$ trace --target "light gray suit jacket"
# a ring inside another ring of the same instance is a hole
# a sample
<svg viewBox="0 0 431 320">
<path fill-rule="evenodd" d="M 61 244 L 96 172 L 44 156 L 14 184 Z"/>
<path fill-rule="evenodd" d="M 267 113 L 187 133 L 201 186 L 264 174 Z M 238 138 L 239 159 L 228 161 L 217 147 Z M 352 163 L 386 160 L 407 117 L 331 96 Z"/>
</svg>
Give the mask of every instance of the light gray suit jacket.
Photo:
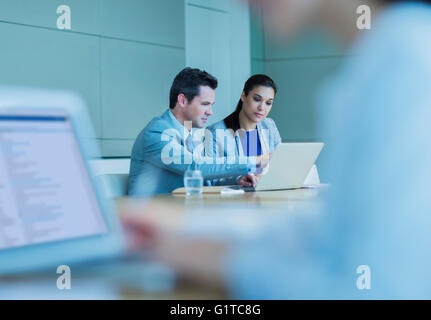
<svg viewBox="0 0 431 320">
<path fill-rule="evenodd" d="M 205 157 L 203 142 L 200 151 L 203 155 L 196 160 L 186 146 L 185 140 L 188 135 L 188 131 L 175 117 L 169 109 L 164 114 L 151 120 L 138 136 L 132 150 L 129 180 L 129 196 L 147 196 L 153 194 L 170 193 L 175 189 L 184 186 L 183 179 L 184 172 L 191 167 L 197 167 L 201 171 L 206 185 L 211 185 L 215 181 L 221 180 L 227 184 L 235 184 L 238 177 L 246 174 L 255 167 L 253 161 L 243 160 L 227 161 L 227 158 Z M 192 136 L 203 140 L 204 134 L 196 134 Z M 199 145 L 199 140 L 194 143 Z"/>
</svg>

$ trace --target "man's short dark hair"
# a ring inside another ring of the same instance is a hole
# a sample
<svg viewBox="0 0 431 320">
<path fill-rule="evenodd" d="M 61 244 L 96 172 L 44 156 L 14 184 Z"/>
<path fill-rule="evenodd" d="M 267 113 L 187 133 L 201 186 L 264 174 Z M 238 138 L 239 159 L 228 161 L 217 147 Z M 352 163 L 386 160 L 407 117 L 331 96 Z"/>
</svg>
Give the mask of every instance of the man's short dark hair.
<svg viewBox="0 0 431 320">
<path fill-rule="evenodd" d="M 170 90 L 170 108 L 173 109 L 177 102 L 177 98 L 179 94 L 184 94 L 188 101 L 191 102 L 194 98 L 200 94 L 200 86 L 208 86 L 214 90 L 218 87 L 218 82 L 216 78 L 205 71 L 195 68 L 187 67 L 180 72 L 175 78 L 173 82 L 172 86 Z"/>
</svg>

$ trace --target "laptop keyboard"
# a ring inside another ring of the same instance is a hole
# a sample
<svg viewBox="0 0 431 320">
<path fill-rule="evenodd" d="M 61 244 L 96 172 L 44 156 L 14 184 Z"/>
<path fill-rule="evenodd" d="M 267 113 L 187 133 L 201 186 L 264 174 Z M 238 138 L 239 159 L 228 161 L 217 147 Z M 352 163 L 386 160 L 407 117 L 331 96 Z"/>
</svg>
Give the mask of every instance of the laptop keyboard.
<svg viewBox="0 0 431 320">
<path fill-rule="evenodd" d="M 255 187 L 248 187 L 236 185 L 232 186 L 229 186 L 229 188 L 236 190 L 244 190 L 244 192 L 256 192 Z"/>
</svg>

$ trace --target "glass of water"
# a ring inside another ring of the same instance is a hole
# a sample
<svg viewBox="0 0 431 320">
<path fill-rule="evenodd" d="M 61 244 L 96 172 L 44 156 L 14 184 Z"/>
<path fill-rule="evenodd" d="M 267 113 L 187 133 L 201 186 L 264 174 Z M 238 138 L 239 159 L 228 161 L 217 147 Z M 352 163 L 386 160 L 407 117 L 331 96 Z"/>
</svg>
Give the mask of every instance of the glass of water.
<svg viewBox="0 0 431 320">
<path fill-rule="evenodd" d="M 203 179 L 202 174 L 200 170 L 187 170 L 184 175 L 184 185 L 187 197 L 188 196 L 197 195 L 201 195 L 203 190 Z"/>
</svg>

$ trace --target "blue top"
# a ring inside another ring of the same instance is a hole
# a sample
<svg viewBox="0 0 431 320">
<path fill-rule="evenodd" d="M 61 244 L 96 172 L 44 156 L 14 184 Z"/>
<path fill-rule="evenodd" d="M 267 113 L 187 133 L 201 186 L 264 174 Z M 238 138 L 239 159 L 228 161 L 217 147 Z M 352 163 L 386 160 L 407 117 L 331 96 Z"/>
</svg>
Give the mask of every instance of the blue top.
<svg viewBox="0 0 431 320">
<path fill-rule="evenodd" d="M 331 146 L 326 161 L 328 181 L 331 185 L 323 212 L 316 214 L 315 210 L 306 214 L 280 212 L 279 219 L 267 232 L 250 243 L 240 243 L 231 251 L 224 269 L 233 293 L 239 298 L 254 299 L 368 299 L 431 299 L 431 293 L 431 213 L 430 187 L 431 175 L 431 132 L 429 128 L 431 116 L 431 6 L 414 2 L 391 6 L 375 20 L 372 29 L 364 32 L 337 75 L 328 84 L 319 99 L 320 136 L 326 137 Z M 362 264 L 370 268 L 371 290 L 361 290 Z"/>
<path fill-rule="evenodd" d="M 244 154 L 248 157 L 253 156 L 258 156 L 262 155 L 261 145 L 260 140 L 257 129 L 253 130 L 244 132 L 247 134 L 241 134 L 240 136 L 241 142 L 243 149 Z"/>
</svg>

